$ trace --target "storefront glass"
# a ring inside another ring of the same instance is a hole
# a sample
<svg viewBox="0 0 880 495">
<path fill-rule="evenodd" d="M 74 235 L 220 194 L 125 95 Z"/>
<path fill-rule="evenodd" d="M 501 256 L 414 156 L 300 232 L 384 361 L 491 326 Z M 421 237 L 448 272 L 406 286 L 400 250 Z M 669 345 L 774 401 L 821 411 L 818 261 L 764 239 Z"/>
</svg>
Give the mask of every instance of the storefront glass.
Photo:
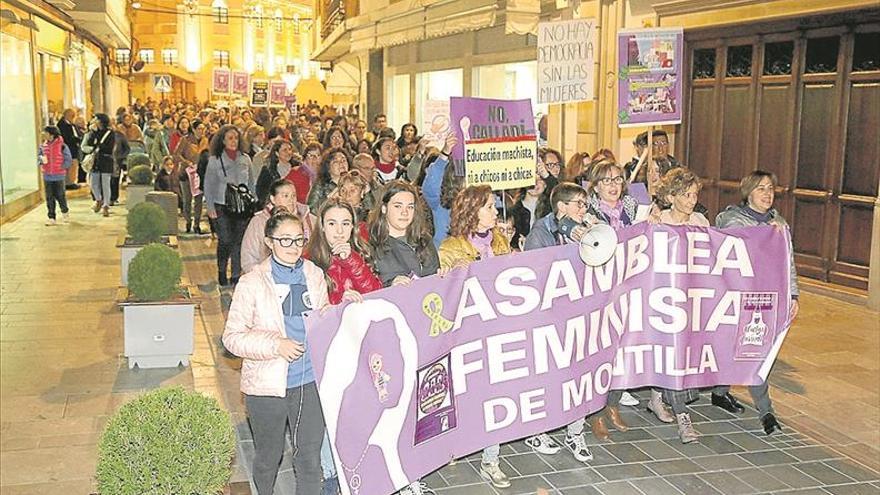
<svg viewBox="0 0 880 495">
<path fill-rule="evenodd" d="M 473 96 L 500 99 L 531 99 L 534 114 L 545 114 L 549 111 L 547 104 L 537 104 L 537 61 L 531 61 L 473 67 Z"/>
<path fill-rule="evenodd" d="M 416 75 L 416 90 L 415 123 L 423 122 L 424 118 L 422 113 L 426 102 L 429 100 L 447 100 L 451 97 L 456 96 L 463 96 L 463 69 L 452 69 L 448 70 L 420 73 Z"/>
<path fill-rule="evenodd" d="M 410 74 L 394 75 L 387 89 L 388 113 L 388 125 L 399 134 L 403 125 L 410 122 Z"/>
<path fill-rule="evenodd" d="M 33 120 L 35 112 L 34 93 L 34 78 L 32 66 L 31 45 L 27 42 L 5 33 L 0 33 L 0 51 L 3 55 L 0 59 L 0 193 L 0 202 L 6 204 L 38 189 L 38 171 L 36 161 L 36 153 L 37 139 Z"/>
<path fill-rule="evenodd" d="M 41 71 L 41 107 L 42 125 L 56 125 L 59 120 L 64 109 L 64 77 L 65 65 L 62 58 L 43 53 L 39 54 Z"/>
</svg>

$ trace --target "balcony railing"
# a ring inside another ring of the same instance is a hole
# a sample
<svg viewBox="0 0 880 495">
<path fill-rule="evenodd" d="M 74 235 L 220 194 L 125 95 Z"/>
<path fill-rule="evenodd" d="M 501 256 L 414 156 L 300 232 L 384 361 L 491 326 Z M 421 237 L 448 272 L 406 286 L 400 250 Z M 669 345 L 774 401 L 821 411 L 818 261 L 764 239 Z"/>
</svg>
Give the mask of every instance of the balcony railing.
<svg viewBox="0 0 880 495">
<path fill-rule="evenodd" d="M 346 17 L 346 4 L 345 0 L 331 0 L 325 4 L 325 7 L 322 13 L 323 15 L 321 30 L 321 35 L 322 39 L 326 39 L 335 29 L 338 26 L 344 22 Z"/>
</svg>

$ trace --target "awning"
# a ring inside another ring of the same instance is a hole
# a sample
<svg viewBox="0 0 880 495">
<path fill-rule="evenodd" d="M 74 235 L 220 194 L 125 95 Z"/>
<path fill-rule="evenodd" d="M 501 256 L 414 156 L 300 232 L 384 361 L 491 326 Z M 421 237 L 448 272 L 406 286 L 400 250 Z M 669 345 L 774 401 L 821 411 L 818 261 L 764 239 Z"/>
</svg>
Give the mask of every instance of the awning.
<svg viewBox="0 0 880 495">
<path fill-rule="evenodd" d="M 541 0 L 508 0 L 507 4 L 505 26 L 505 33 L 509 35 L 513 33 L 523 35 L 530 34 L 537 35 L 538 25 L 541 13 Z"/>
<path fill-rule="evenodd" d="M 355 65 L 348 62 L 339 62 L 334 65 L 332 70 L 326 79 L 326 91 L 331 94 L 358 95 L 360 90 L 360 69 Z"/>
</svg>

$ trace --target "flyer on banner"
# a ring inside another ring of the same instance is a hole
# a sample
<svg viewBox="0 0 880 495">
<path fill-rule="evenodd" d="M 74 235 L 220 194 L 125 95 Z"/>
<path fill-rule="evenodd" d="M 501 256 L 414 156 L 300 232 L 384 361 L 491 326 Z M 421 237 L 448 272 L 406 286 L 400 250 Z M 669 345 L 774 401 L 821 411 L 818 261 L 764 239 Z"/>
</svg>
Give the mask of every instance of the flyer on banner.
<svg viewBox="0 0 880 495">
<path fill-rule="evenodd" d="M 596 49 L 598 45 L 598 37 L 595 19 L 576 19 L 570 20 L 538 23 L 537 69 L 538 73 L 538 103 L 554 104 L 594 100 Z"/>
<path fill-rule="evenodd" d="M 269 106 L 274 107 L 285 107 L 286 84 L 282 81 L 272 81 L 269 83 L 270 93 Z"/>
<path fill-rule="evenodd" d="M 530 99 L 516 100 L 502 100 L 467 97 L 454 97 L 450 99 L 451 130 L 456 133 L 460 145 L 453 148 L 451 157 L 457 176 L 464 176 L 468 186 L 486 184 L 494 190 L 529 187 L 535 184 L 537 152 L 536 132 Z"/>
<path fill-rule="evenodd" d="M 683 28 L 658 28 L 654 29 L 622 30 L 618 32 L 618 125 L 622 127 L 676 124 L 682 123 Z"/>
<path fill-rule="evenodd" d="M 250 106 L 259 107 L 266 107 L 269 102 L 269 80 L 253 79 L 251 82 L 251 97 Z"/>
<path fill-rule="evenodd" d="M 212 90 L 213 94 L 217 96 L 229 95 L 231 90 L 231 74 L 229 69 L 225 68 L 214 68 L 212 74 L 212 82 L 213 80 Z"/>
<path fill-rule="evenodd" d="M 232 95 L 239 97 L 247 97 L 248 95 L 250 76 L 247 71 L 232 71 Z"/>
<path fill-rule="evenodd" d="M 610 390 L 656 387 L 680 390 L 725 384 L 756 385 L 765 381 L 788 331 L 790 304 L 790 235 L 772 226 L 725 229 L 656 225 L 645 222 L 620 230 L 614 255 L 604 266 L 586 266 L 578 255 L 578 245 L 572 244 L 484 259 L 444 275 L 417 279 L 405 287 L 391 287 L 364 295 L 364 302 L 339 305 L 306 314 L 307 340 L 343 495 L 388 495 L 450 462 L 495 444 L 501 444 L 556 429 L 604 408 Z"/>
</svg>

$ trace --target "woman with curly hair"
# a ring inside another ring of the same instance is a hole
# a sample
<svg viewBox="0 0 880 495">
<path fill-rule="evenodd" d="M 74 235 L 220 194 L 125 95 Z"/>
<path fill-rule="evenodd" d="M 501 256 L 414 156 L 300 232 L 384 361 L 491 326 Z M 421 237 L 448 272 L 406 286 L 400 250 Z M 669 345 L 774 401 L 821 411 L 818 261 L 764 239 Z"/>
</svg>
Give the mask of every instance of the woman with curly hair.
<svg viewBox="0 0 880 495">
<path fill-rule="evenodd" d="M 439 245 L 440 268 L 447 269 L 468 266 L 471 262 L 511 253 L 509 240 L 496 225 L 497 211 L 495 205 L 495 197 L 489 185 L 468 186 L 458 193 L 452 205 L 448 237 Z M 479 474 L 497 488 L 508 488 L 511 484 L 509 478 L 501 469 L 499 458 L 500 445 L 493 445 L 484 449 Z"/>
<path fill-rule="evenodd" d="M 313 184 L 309 193 L 307 203 L 313 211 L 318 210 L 323 202 L 338 186 L 338 182 L 342 174 L 350 169 L 351 161 L 351 157 L 341 148 L 335 148 L 329 150 L 325 153 L 319 170 L 317 179 Z"/>
<path fill-rule="evenodd" d="M 324 149 L 333 149 L 340 148 L 344 149 L 347 154 L 351 154 L 350 142 L 346 135 L 345 131 L 340 126 L 331 126 L 324 134 L 324 138 L 322 143 Z"/>
</svg>

